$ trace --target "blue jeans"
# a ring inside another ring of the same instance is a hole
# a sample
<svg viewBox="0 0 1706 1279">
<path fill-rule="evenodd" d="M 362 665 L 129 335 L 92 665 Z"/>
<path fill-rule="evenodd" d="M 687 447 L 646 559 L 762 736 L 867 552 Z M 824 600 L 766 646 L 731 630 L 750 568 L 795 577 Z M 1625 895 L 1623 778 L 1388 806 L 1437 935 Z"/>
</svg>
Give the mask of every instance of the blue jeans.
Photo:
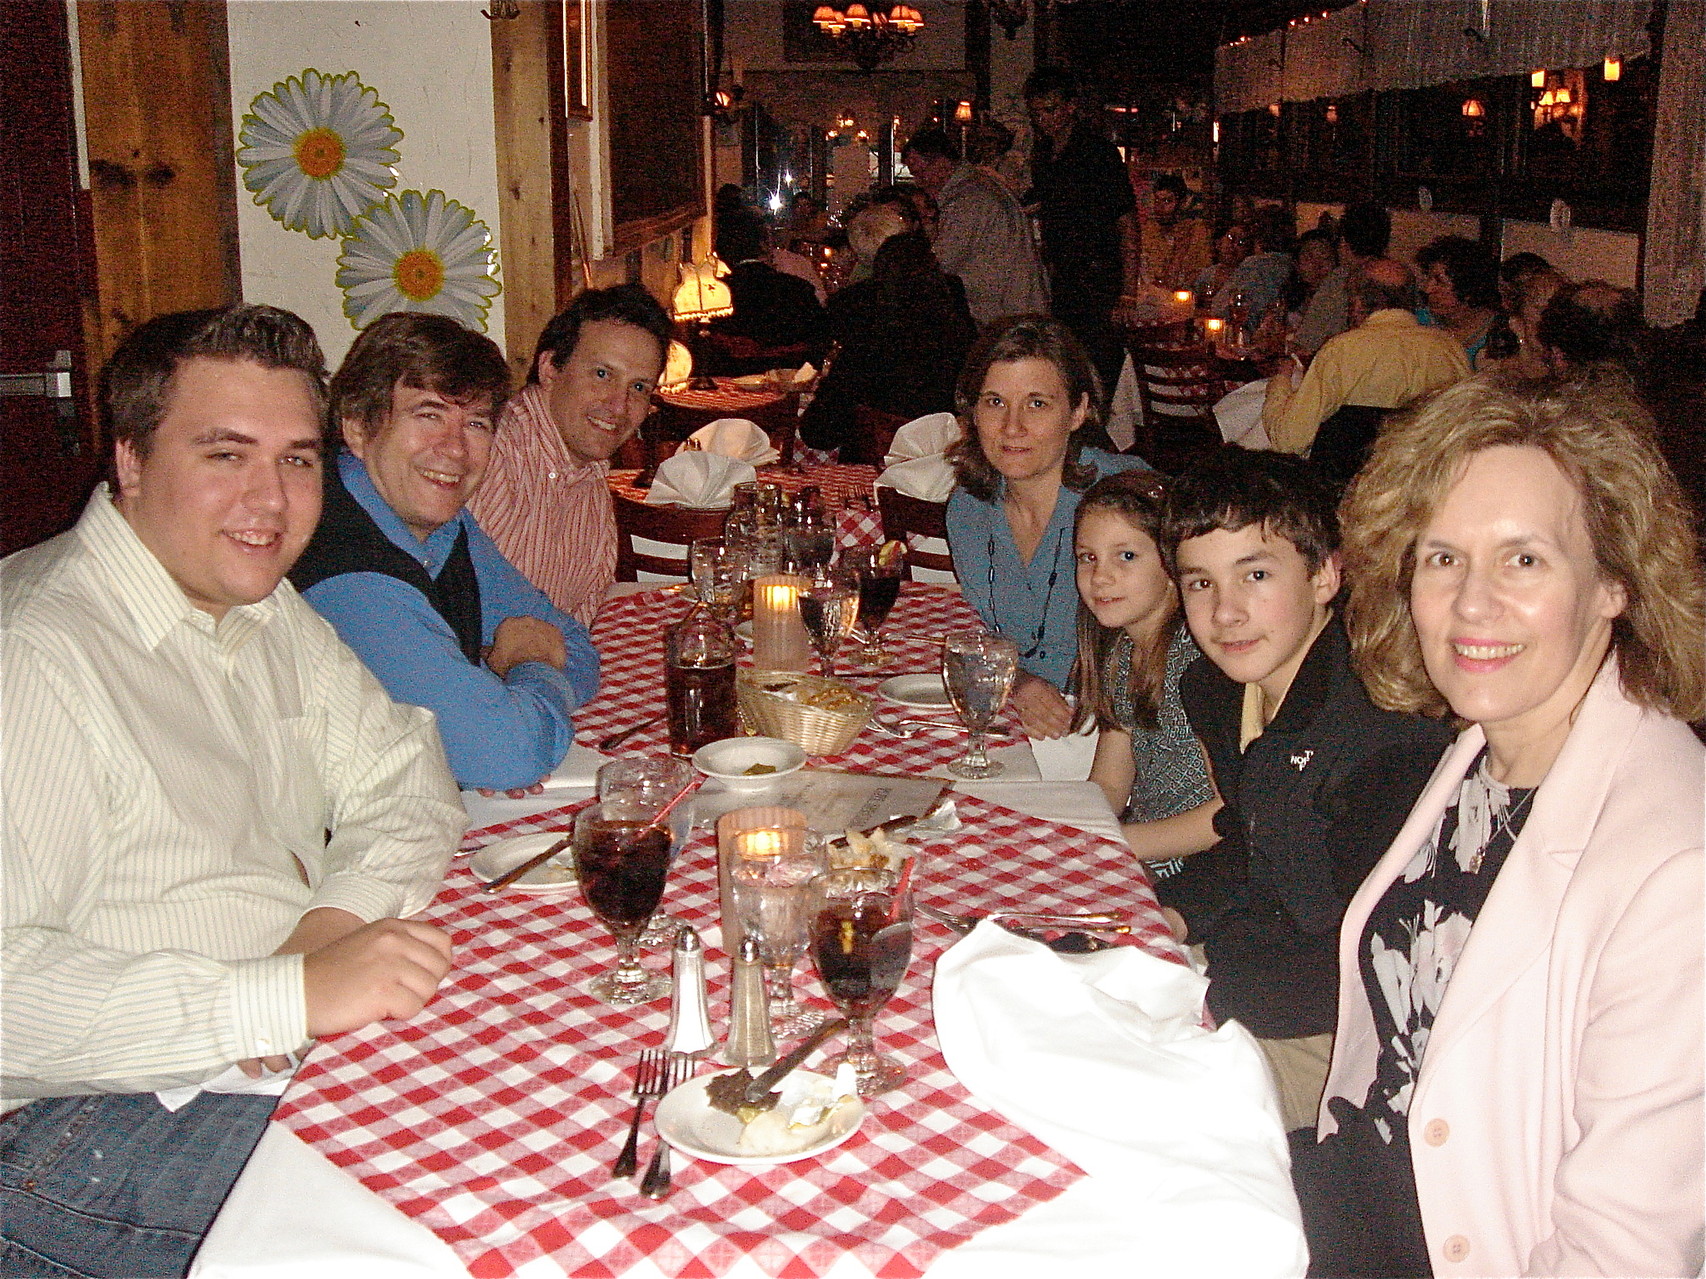
<svg viewBox="0 0 1706 1279">
<path fill-rule="evenodd" d="M 278 1099 L 268 1096 L 203 1094 L 174 1113 L 163 1108 L 152 1094 L 77 1095 L 36 1101 L 0 1119 L 0 1276 L 85 1277 L 144 1279 L 185 1274 L 209 1226 L 263 1132 Z"/>
</svg>

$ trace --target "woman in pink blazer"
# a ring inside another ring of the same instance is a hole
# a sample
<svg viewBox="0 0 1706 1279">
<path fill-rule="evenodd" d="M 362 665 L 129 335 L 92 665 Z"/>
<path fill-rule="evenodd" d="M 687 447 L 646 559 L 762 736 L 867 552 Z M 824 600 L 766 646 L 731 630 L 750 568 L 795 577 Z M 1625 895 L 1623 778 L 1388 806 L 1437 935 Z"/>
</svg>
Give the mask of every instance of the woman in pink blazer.
<svg viewBox="0 0 1706 1279">
<path fill-rule="evenodd" d="M 1301 1152 L 1294 1171 L 1312 1249 L 1312 1275 L 1699 1275 L 1702 1265 L 1703 826 L 1706 753 L 1683 721 L 1706 718 L 1706 592 L 1685 506 L 1636 403 L 1617 387 L 1556 385 L 1525 389 L 1473 379 L 1390 424 L 1344 503 L 1348 627 L 1370 695 L 1389 708 L 1455 715 L 1466 724 L 1390 849 L 1351 902 L 1341 931 L 1339 1026 L 1314 1149 Z"/>
</svg>

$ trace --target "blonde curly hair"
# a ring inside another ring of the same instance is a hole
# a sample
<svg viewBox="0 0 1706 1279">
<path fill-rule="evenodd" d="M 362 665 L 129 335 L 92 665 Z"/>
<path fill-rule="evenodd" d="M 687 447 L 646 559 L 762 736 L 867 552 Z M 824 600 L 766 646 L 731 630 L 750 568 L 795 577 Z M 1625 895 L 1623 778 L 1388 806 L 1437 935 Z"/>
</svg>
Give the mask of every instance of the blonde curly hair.
<svg viewBox="0 0 1706 1279">
<path fill-rule="evenodd" d="M 1552 457 L 1580 495 L 1585 522 L 1601 572 L 1626 591 L 1627 607 L 1612 623 L 1612 649 L 1617 654 L 1623 691 L 1631 700 L 1691 722 L 1706 718 L 1706 584 L 1685 498 L 1653 439 L 1653 423 L 1625 378 L 1603 375 L 1583 380 L 1525 384 L 1487 376 L 1466 380 L 1389 419 L 1364 467 L 1341 503 L 1344 569 L 1350 590 L 1345 619 L 1358 670 L 1373 700 L 1385 708 L 1445 717 L 1451 709 L 1427 676 L 1409 607 L 1415 543 L 1474 453 L 1497 446 L 1534 447 Z"/>
</svg>

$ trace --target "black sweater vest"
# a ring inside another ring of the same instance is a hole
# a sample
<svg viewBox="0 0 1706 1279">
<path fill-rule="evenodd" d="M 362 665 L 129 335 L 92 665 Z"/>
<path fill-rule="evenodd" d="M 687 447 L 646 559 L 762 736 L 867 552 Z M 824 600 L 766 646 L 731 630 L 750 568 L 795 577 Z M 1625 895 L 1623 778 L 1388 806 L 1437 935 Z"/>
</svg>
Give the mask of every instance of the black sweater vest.
<svg viewBox="0 0 1706 1279">
<path fill-rule="evenodd" d="M 462 528 L 436 581 L 417 560 L 393 543 L 344 485 L 335 462 L 327 465 L 322 516 L 313 538 L 288 576 L 300 592 L 322 581 L 351 572 L 375 572 L 394 577 L 417 589 L 451 628 L 465 657 L 474 664 L 481 662 L 482 619 L 479 586 L 468 545 L 467 529 Z"/>
</svg>

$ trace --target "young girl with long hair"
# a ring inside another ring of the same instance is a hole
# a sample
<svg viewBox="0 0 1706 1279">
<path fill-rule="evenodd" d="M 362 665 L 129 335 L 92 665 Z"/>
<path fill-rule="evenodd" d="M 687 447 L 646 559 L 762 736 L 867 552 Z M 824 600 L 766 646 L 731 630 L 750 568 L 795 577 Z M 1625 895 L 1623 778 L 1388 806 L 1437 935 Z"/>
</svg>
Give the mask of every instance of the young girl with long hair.
<svg viewBox="0 0 1706 1279">
<path fill-rule="evenodd" d="M 1078 593 L 1078 657 L 1074 672 L 1078 729 L 1093 719 L 1101 731 L 1090 777 L 1106 794 L 1135 853 L 1158 879 L 1177 871 L 1180 859 L 1217 842 L 1211 819 L 1220 806 L 1201 747 L 1192 734 L 1179 698 L 1179 678 L 1199 654 L 1181 614 L 1178 591 L 1161 559 L 1157 541 L 1164 507 L 1163 482 L 1154 472 L 1126 472 L 1101 479 L 1084 493 L 1076 513 L 1075 554 Z"/>
</svg>

